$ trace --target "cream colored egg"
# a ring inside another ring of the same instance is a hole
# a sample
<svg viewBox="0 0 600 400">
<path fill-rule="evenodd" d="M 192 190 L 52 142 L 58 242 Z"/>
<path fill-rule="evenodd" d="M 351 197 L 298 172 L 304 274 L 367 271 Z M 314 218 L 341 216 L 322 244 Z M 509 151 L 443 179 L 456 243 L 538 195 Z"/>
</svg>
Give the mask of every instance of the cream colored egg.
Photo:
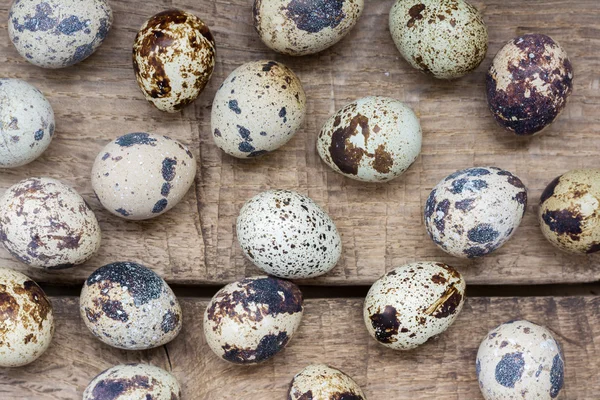
<svg viewBox="0 0 600 400">
<path fill-rule="evenodd" d="M 306 367 L 293 378 L 288 394 L 288 400 L 366 400 L 366 397 L 357 383 L 350 377 L 341 371 L 337 369 L 321 364 L 314 364 Z"/>
</svg>

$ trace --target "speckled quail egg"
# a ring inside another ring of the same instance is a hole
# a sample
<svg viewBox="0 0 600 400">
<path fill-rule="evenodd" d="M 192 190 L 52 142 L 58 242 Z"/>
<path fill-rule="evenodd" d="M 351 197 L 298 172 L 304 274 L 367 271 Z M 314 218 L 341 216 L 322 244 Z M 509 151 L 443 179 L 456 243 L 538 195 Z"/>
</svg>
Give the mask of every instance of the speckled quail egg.
<svg viewBox="0 0 600 400">
<path fill-rule="evenodd" d="M 416 262 L 393 269 L 373 284 L 366 297 L 363 310 L 363 316 L 367 329 L 372 337 L 385 346 L 397 350 L 407 350 L 415 348 L 447 330 L 452 324 L 462 309 L 464 304 L 465 282 L 461 274 L 451 267 L 442 263 L 430 262 Z"/>
<path fill-rule="evenodd" d="M 366 396 L 363 393 L 359 385 L 351 378 L 340 370 L 321 364 L 314 364 L 306 367 L 293 378 L 288 394 L 288 400 L 303 400 L 307 399 L 314 400 L 366 400 Z"/>
<path fill-rule="evenodd" d="M 298 56 L 317 53 L 337 43 L 355 26 L 364 8 L 364 0 L 356 0 L 255 0 L 253 9 L 254 25 L 261 39 L 267 46 L 276 51 L 287 55 Z"/>
<path fill-rule="evenodd" d="M 333 221 L 325 211 L 311 199 L 294 191 L 282 190 L 269 190 L 256 195 L 245 203 L 241 209 L 237 221 L 237 238 L 244 253 L 249 260 L 268 274 L 283 278 L 310 278 L 325 274 L 335 266 L 341 255 L 342 246 L 340 236 Z"/>
<path fill-rule="evenodd" d="M 196 161 L 190 150 L 179 142 L 166 136 L 139 132 L 124 135 L 106 145 L 97 156 L 93 166 L 91 180 L 94 191 L 101 204 L 111 213 L 126 219 L 135 220 L 149 219 L 165 213 L 176 205 L 185 195 L 194 181 L 196 172 Z"/>
<path fill-rule="evenodd" d="M 106 37 L 112 24 L 112 11 L 107 0 L 15 0 L 12 5 L 9 14 L 8 30 L 10 39 L 22 57 L 34 65 L 46 68 L 61 68 L 70 66 L 84 60 L 97 50 Z"/>
<path fill-rule="evenodd" d="M 216 145 L 229 155 L 239 158 L 256 157 L 279 148 L 289 141 L 300 127 L 305 117 L 306 105 L 306 96 L 299 79 L 286 65 L 273 61 L 262 60 L 244 64 L 233 71 L 226 79 L 216 93 L 212 106 L 211 119 L 211 129 Z"/>
<path fill-rule="evenodd" d="M 104 371 L 95 377 L 86 388 L 83 395 L 83 400 L 181 400 L 181 390 L 179 384 L 174 376 L 168 372 L 156 366 L 145 364 L 126 364 L 115 366 Z"/>
<path fill-rule="evenodd" d="M 40 178 L 28 178 L 10 187 L 0 199 L 0 240 L 11 254 L 20 261 L 31 266 L 50 270 L 68 268 L 86 261 L 99 249 L 101 241 L 101 231 L 94 213 L 85 201 L 75 190 L 59 181 L 51 178 L 42 177 Z"/>
<path fill-rule="evenodd" d="M 206 341 L 215 354 L 227 361 L 237 364 L 256 364 L 267 360 L 283 350 L 299 327 L 303 313 L 303 299 L 301 291 L 294 283 L 272 277 L 260 276 L 248 278 L 229 284 L 220 290 L 212 299 L 205 310 L 203 327 Z"/>
<path fill-rule="evenodd" d="M 427 199 L 424 211 L 425 226 L 430 237 L 441 249 L 454 256 L 464 258 L 481 257 L 494 251 L 503 245 L 512 235 L 520 223 L 527 206 L 527 191 L 521 180 L 510 172 L 494 167 L 475 167 L 455 172 L 438 183 Z"/>
<path fill-rule="evenodd" d="M 44 353 L 50 344 L 54 333 L 54 321 L 52 305 L 42 289 L 31 279 L 21 273 L 5 268 L 0 268 L 0 367 L 16 367 L 25 365 L 34 361 Z"/>
<path fill-rule="evenodd" d="M 164 280 L 153 271 L 139 264 L 131 262 L 116 262 L 99 268 L 89 276 L 84 284 L 80 297 L 80 314 L 85 324 L 98 339 L 114 347 L 131 350 L 149 349 L 166 344 L 178 335 L 182 326 L 182 311 L 174 293 Z"/>
<path fill-rule="evenodd" d="M 540 199 L 539 220 L 542 232 L 549 241 L 562 250 L 573 253 L 587 254 L 600 251 L 600 170 L 594 169 L 583 169 L 570 171 L 554 179 L 545 189 Z"/>
<path fill-rule="evenodd" d="M 477 9 L 464 0 L 397 0 L 390 11 L 389 20 L 390 32 L 395 43 L 401 54 L 412 67 L 441 79 L 451 79 L 458 78 L 476 69 L 486 56 L 488 45 L 488 35 L 486 26 L 481 15 Z"/>
<path fill-rule="evenodd" d="M 518 135 L 534 135 L 552 123 L 564 109 L 573 87 L 573 69 L 565 51 L 558 43 L 548 36 L 540 34 L 527 34 L 511 40 L 497 53 L 486 75 L 486 86 L 488 103 L 493 116 L 500 125 Z"/>
<path fill-rule="evenodd" d="M 422 138 L 420 123 L 413 111 L 401 102 L 390 98 L 373 96 L 360 99 L 345 106 L 335 114 L 324 124 L 317 141 L 317 149 L 321 159 L 335 171 L 351 178 L 363 181 L 376 182 L 387 181 L 401 175 L 416 159 L 420 153 Z"/>
<path fill-rule="evenodd" d="M 42 154 L 50 144 L 54 133 L 55 123 L 53 110 L 49 102 L 38 89 L 24 81 L 17 79 L 8 79 L 2 78 L 0 82 L 0 168 L 11 168 L 24 165 L 34 160 Z"/>
<path fill-rule="evenodd" d="M 133 48 L 133 64 L 138 84 L 147 100 L 162 111 L 175 112 L 194 101 L 201 93 L 211 77 L 215 63 L 216 48 L 214 39 L 207 25 L 193 14 L 181 10 L 173 9 L 158 13 L 149 19 L 142 27 L 136 37 Z"/>
<path fill-rule="evenodd" d="M 525 320 L 518 320 L 505 323 L 489 332 L 482 342 L 477 353 L 476 370 L 481 391 L 485 400 L 504 400 L 515 399 L 525 400 L 534 399 L 538 400 L 553 399 L 557 397 L 564 384 L 564 359 L 560 345 L 547 328 Z"/>
</svg>

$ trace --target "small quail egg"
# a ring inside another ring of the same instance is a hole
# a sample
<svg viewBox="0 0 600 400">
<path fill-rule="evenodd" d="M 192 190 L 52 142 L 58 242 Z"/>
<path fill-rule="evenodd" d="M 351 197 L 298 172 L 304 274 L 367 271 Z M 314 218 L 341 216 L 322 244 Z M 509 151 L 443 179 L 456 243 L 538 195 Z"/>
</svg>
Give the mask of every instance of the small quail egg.
<svg viewBox="0 0 600 400">
<path fill-rule="evenodd" d="M 326 212 L 310 198 L 295 192 L 286 190 L 270 190 L 261 193 L 248 200 L 241 209 L 237 221 L 237 238 L 246 257 L 258 267 L 268 274 L 283 278 L 310 278 L 325 274 L 335 266 L 341 255 L 341 239 L 334 223 Z"/>
<path fill-rule="evenodd" d="M 174 376 L 168 372 L 156 366 L 145 364 L 126 364 L 115 366 L 104 371 L 95 377 L 86 388 L 83 395 L 83 400 L 181 400 L 181 390 L 179 384 Z"/>
<path fill-rule="evenodd" d="M 73 189 L 59 181 L 51 178 L 42 177 L 25 179 L 9 188 L 0 200 L 0 240 L 11 254 L 20 261 L 31 266 L 50 270 L 68 268 L 86 261 L 99 249 L 101 240 L 101 231 L 95 215 L 83 198 Z"/>
<path fill-rule="evenodd" d="M 157 14 L 150 18 L 142 27 L 136 37 L 133 48 L 133 64 L 137 81 L 147 100 L 162 111 L 175 112 L 194 101 L 201 93 L 211 77 L 214 68 L 216 48 L 214 39 L 207 25 L 193 14 L 180 10 L 172 9 Z"/>
<path fill-rule="evenodd" d="M 95 52 L 105 39 L 112 25 L 112 11 L 107 0 L 15 0 L 12 5 L 9 14 L 8 30 L 10 39 L 22 57 L 34 65 L 46 68 L 61 68 L 70 66 L 82 61 Z"/>
<path fill-rule="evenodd" d="M 486 56 L 488 45 L 488 35 L 486 26 L 481 15 L 477 9 L 464 0 L 397 0 L 390 11 L 389 20 L 390 31 L 397 48 L 409 64 L 416 69 L 442 79 L 451 79 L 458 78 L 476 69 Z"/>
<path fill-rule="evenodd" d="M 511 40 L 497 53 L 486 75 L 487 98 L 490 109 L 497 122 L 506 129 L 518 135 L 534 135 L 552 123 L 564 109 L 573 87 L 573 69 L 565 50 L 550 37 L 540 34 L 527 34 Z"/>
<path fill-rule="evenodd" d="M 54 319 L 52 305 L 43 291 L 36 283 L 26 276 L 10 269 L 0 267 L 0 367 L 16 367 L 25 365 L 34 361 L 44 353 L 50 344 L 54 333 Z"/>
<path fill-rule="evenodd" d="M 117 262 L 103 266 L 90 275 L 84 284 L 80 298 L 80 314 L 85 324 L 98 339 L 114 347 L 131 350 L 149 349 L 163 345 L 174 339 L 180 332 L 182 325 L 182 312 L 179 304 L 171 289 L 163 279 L 151 270 L 139 264 L 128 262 Z"/>
<path fill-rule="evenodd" d="M 364 321 L 371 336 L 385 346 L 397 350 L 407 350 L 415 348 L 447 330 L 458 316 L 464 304 L 465 282 L 460 273 L 445 264 L 432 262 L 416 262 L 393 269 L 373 284 L 366 297 L 363 310 Z"/>
<path fill-rule="evenodd" d="M 299 327 L 303 313 L 303 298 L 300 289 L 292 282 L 264 276 L 243 279 L 227 285 L 216 294 L 206 308 L 204 315 L 204 332 L 207 343 L 214 353 L 224 360 L 238 364 L 256 364 L 271 358 L 283 350 Z"/>
<path fill-rule="evenodd" d="M 600 251 L 600 170 L 594 169 L 583 169 L 570 171 L 554 179 L 545 189 L 540 199 L 539 220 L 543 235 L 553 244 L 566 252 L 585 254 Z"/>
<path fill-rule="evenodd" d="M 527 191 L 521 180 L 510 172 L 494 167 L 475 167 L 455 172 L 444 179 L 434 188 L 427 199 L 424 211 L 424 220 L 427 231 L 432 240 L 442 249 L 453 256 L 464 258 L 481 257 L 498 249 L 510 238 L 520 223 L 527 206 Z"/>
<path fill-rule="evenodd" d="M 340 370 L 321 364 L 314 364 L 306 367 L 293 378 L 288 394 L 288 400 L 304 400 L 308 399 L 313 400 L 366 400 L 366 396 L 363 393 L 359 385 L 351 378 Z"/>
<path fill-rule="evenodd" d="M 373 96 L 360 99 L 347 105 L 331 117 L 322 128 L 317 141 L 317 149 L 321 159 L 335 171 L 353 179 L 372 182 L 388 181 L 402 174 L 416 159 L 420 153 L 422 137 L 420 123 L 413 111 L 401 102 L 393 99 Z"/>
<path fill-rule="evenodd" d="M 289 68 L 279 62 L 262 60 L 244 64 L 233 71 L 226 79 L 216 93 L 212 106 L 211 119 L 211 127 L 216 145 L 229 155 L 240 158 L 255 157 L 274 150 L 282 146 L 292 138 L 304 120 L 306 108 L 306 96 L 299 79 Z"/>
<path fill-rule="evenodd" d="M 287 55 L 298 56 L 317 53 L 337 43 L 355 26 L 364 8 L 364 0 L 312 0 L 308 1 L 300 0 L 255 0 L 253 9 L 254 25 L 261 39 L 267 46 L 276 51 Z"/>
<path fill-rule="evenodd" d="M 564 384 L 564 359 L 560 345 L 547 328 L 525 320 L 518 320 L 505 323 L 489 332 L 487 336 L 482 341 L 477 354 L 476 371 L 481 391 L 485 400 L 534 400 L 550 400 L 557 397 Z"/>
<path fill-rule="evenodd" d="M 40 91 L 33 86 L 22 80 L 1 78 L 0 84 L 0 168 L 11 168 L 24 165 L 34 160 L 42 154 L 50 144 L 54 133 L 55 123 L 53 110 L 49 102 Z"/>
<path fill-rule="evenodd" d="M 196 172 L 196 162 L 190 150 L 179 142 L 166 136 L 140 132 L 127 134 L 107 144 L 99 153 L 93 165 L 91 182 L 97 197 L 104 207 L 113 214 L 129 220 L 140 220 L 152 218 L 162 214 L 174 207 L 185 195 L 194 181 Z"/>
</svg>

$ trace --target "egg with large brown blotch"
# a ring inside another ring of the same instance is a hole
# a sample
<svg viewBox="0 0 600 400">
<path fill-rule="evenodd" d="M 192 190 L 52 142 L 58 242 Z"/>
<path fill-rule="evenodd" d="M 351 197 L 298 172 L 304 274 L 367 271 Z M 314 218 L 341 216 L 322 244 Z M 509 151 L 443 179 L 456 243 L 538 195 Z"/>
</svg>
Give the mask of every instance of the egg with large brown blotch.
<svg viewBox="0 0 600 400">
<path fill-rule="evenodd" d="M 417 158 L 421 150 L 422 135 L 419 120 L 411 109 L 398 100 L 376 96 L 372 96 L 359 99 L 345 106 L 335 114 L 324 124 L 317 141 L 317 149 L 321 159 L 335 171 L 353 179 L 371 182 L 381 182 L 390 180 L 402 174 Z"/>
<path fill-rule="evenodd" d="M 588 254 L 600 251 L 600 170 L 594 169 L 582 169 L 580 170 L 572 170 L 556 178 L 548 184 L 541 197 L 539 211 L 539 222 L 543 235 L 554 245 L 564 251 L 581 254 Z"/>
<path fill-rule="evenodd" d="M 148 101 L 161 111 L 176 112 L 192 102 L 198 97 L 208 83 L 214 69 L 216 52 L 215 41 L 207 25 L 200 19 L 194 15 L 182 10 L 173 9 L 158 13 L 152 17 L 142 26 L 135 39 L 133 50 L 133 63 L 137 81 L 140 88 Z"/>
<path fill-rule="evenodd" d="M 363 310 L 364 321 L 371 336 L 384 346 L 397 350 L 409 350 L 417 347 L 447 330 L 458 316 L 463 307 L 466 284 L 461 274 L 450 266 L 434 262 L 416 262 L 393 269 L 373 284 L 366 297 Z"/>
<path fill-rule="evenodd" d="M 82 197 L 72 188 L 55 179 L 44 177 L 26 179 L 10 187 L 0 200 L 0 240 L 11 254 L 20 261 L 30 266 L 52 270 L 72 267 L 89 260 L 100 247 L 101 237 L 100 227 L 94 213 Z"/>
<path fill-rule="evenodd" d="M 0 367 L 16 367 L 28 364 L 39 358 L 46 350 L 50 344 L 54 333 L 54 317 L 51 303 L 42 289 L 33 281 L 21 273 L 5 268 L 0 268 Z"/>
<path fill-rule="evenodd" d="M 287 400 L 366 400 L 366 397 L 358 384 L 349 376 L 340 370 L 321 364 L 314 364 L 306 367 L 293 377 L 288 394 Z"/>
<path fill-rule="evenodd" d="M 232 363 L 250 365 L 268 360 L 281 351 L 288 343 L 299 327 L 303 313 L 303 297 L 301 291 L 294 283 L 267 276 L 259 276 L 244 279 L 227 285 L 214 296 L 205 310 L 203 327 L 206 340 L 213 352 L 222 359 Z"/>
<path fill-rule="evenodd" d="M 573 87 L 573 68 L 565 51 L 558 43 L 548 36 L 541 34 L 527 34 L 509 41 L 496 55 L 486 75 L 487 96 L 489 107 L 495 119 L 500 125 L 518 135 L 535 135 L 551 124 L 564 109 Z"/>
</svg>

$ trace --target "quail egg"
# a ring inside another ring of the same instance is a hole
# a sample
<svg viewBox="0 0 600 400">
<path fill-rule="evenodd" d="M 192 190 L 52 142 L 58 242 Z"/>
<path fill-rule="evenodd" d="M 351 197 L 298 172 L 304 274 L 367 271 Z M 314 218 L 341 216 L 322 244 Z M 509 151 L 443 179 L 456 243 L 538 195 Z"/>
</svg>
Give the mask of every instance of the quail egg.
<svg viewBox="0 0 600 400">
<path fill-rule="evenodd" d="M 174 207 L 185 195 L 194 181 L 196 172 L 196 161 L 190 150 L 179 142 L 166 136 L 138 132 L 124 135 L 106 145 L 97 156 L 93 166 L 91 180 L 94 191 L 101 204 L 111 213 L 126 219 L 135 220 L 149 219 L 162 214 Z"/>
<path fill-rule="evenodd" d="M 340 370 L 321 364 L 314 364 L 306 367 L 293 378 L 288 394 L 288 400 L 303 400 L 307 399 L 314 400 L 342 400 L 346 399 L 351 400 L 366 400 L 366 396 L 363 393 L 359 385 L 351 378 Z"/>
<path fill-rule="evenodd" d="M 24 81 L 17 79 L 10 79 L 2 78 L 0 82 L 0 168 L 11 168 L 24 165 L 34 160 L 42 154 L 50 144 L 55 130 L 55 123 L 53 110 L 49 102 L 38 89 Z"/>
<path fill-rule="evenodd" d="M 296 192 L 285 190 L 269 190 L 256 195 L 244 204 L 237 219 L 237 238 L 244 253 L 249 260 L 268 274 L 283 278 L 310 278 L 325 274 L 335 266 L 341 255 L 342 246 L 340 236 L 333 221 L 325 211 L 311 199 Z"/>
<path fill-rule="evenodd" d="M 147 100 L 162 111 L 175 112 L 194 101 L 201 93 L 211 77 L 214 68 L 216 48 L 214 39 L 207 25 L 195 15 L 181 10 L 171 9 L 157 14 L 150 18 L 142 27 L 136 37 L 133 48 L 133 64 L 137 81 Z"/>
<path fill-rule="evenodd" d="M 488 103 L 493 116 L 500 125 L 518 135 L 534 135 L 552 123 L 564 109 L 573 87 L 573 68 L 565 51 L 558 43 L 548 36 L 540 34 L 527 34 L 511 40 L 497 53 L 486 75 L 486 86 Z"/>
<path fill-rule="evenodd" d="M 557 397 L 564 384 L 564 359 L 560 345 L 549 330 L 544 327 L 525 320 L 518 320 L 505 323 L 489 332 L 487 336 L 482 341 L 477 354 L 476 371 L 481 391 L 485 400 L 505 400 L 514 399 L 527 400 L 531 399 L 542 400 L 550 400 Z"/>
<path fill-rule="evenodd" d="M 475 167 L 455 172 L 438 183 L 427 199 L 424 211 L 424 220 L 427 231 L 432 240 L 442 249 L 453 256 L 464 258 L 481 257 L 494 251 L 503 245 L 512 235 L 520 223 L 527 206 L 527 191 L 521 180 L 510 172 L 494 167 Z"/>
<path fill-rule="evenodd" d="M 204 332 L 207 343 L 216 355 L 225 360 L 237 364 L 256 364 L 267 360 L 283 350 L 299 327 L 303 313 L 303 298 L 300 289 L 292 282 L 264 276 L 248 278 L 229 284 L 223 288 L 212 298 L 204 313 Z"/>
<path fill-rule="evenodd" d="M 10 39 L 21 56 L 31 63 L 40 67 L 49 68 L 61 68 L 70 66 L 82 61 L 95 52 L 105 39 L 111 27 L 112 21 L 112 11 L 107 0 L 15 0 L 12 5 L 9 14 L 8 30 Z"/>
<path fill-rule="evenodd" d="M 416 159 L 420 153 L 422 137 L 420 123 L 413 111 L 401 102 L 393 99 L 373 96 L 360 99 L 345 106 L 330 118 L 322 128 L 317 141 L 317 150 L 323 161 L 335 171 L 354 179 L 371 182 L 388 181 L 402 174 Z"/>
<path fill-rule="evenodd" d="M 393 269 L 373 284 L 366 297 L 363 310 L 364 321 L 371 336 L 384 346 L 397 350 L 407 350 L 415 348 L 447 330 L 463 308 L 466 283 L 459 272 L 445 264 L 433 262 L 416 262 Z"/>
<path fill-rule="evenodd" d="M 229 155 L 239 158 L 256 157 L 279 148 L 289 141 L 300 127 L 304 119 L 306 110 L 306 98 L 300 80 L 288 67 L 278 62 L 262 60 L 244 64 L 233 71 L 223 83 L 216 93 L 212 106 L 211 119 L 211 129 L 216 145 Z"/>
<path fill-rule="evenodd" d="M 488 35 L 486 26 L 481 15 L 477 9 L 464 0 L 397 0 L 390 11 L 389 20 L 389 26 L 392 37 L 399 51 L 409 64 L 416 69 L 441 79 L 451 79 L 458 78 L 476 69 L 486 56 L 488 45 Z"/>
<path fill-rule="evenodd" d="M 9 188 L 0 200 L 0 240 L 13 256 L 27 265 L 50 270 L 68 268 L 86 261 L 99 249 L 101 240 L 101 231 L 94 213 L 82 197 L 73 189 L 59 181 L 51 178 L 42 177 L 25 179 Z"/>
</svg>

